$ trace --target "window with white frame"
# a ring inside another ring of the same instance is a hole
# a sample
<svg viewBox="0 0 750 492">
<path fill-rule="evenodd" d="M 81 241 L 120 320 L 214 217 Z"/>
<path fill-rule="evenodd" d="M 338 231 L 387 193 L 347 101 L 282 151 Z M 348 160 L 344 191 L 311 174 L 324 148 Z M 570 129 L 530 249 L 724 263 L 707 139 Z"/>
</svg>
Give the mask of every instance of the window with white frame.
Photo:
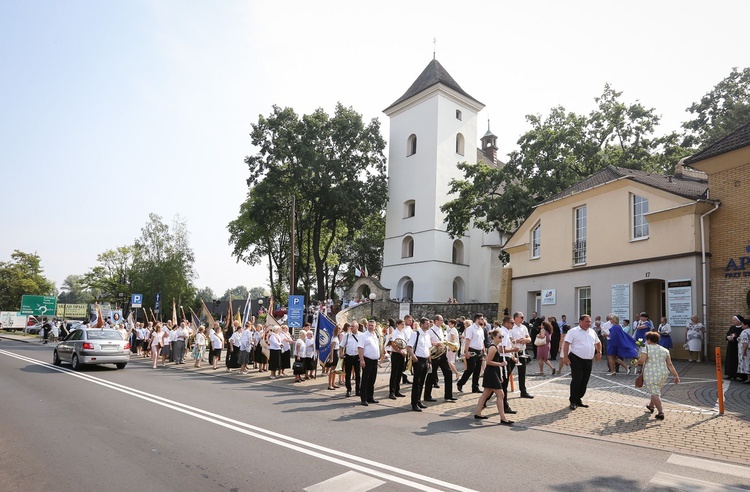
<svg viewBox="0 0 750 492">
<path fill-rule="evenodd" d="M 648 199 L 634 194 L 632 195 L 632 238 L 635 239 L 648 238 L 649 234 L 649 225 L 645 216 L 648 212 Z"/>
<path fill-rule="evenodd" d="M 537 224 L 537 225 L 531 232 L 531 258 L 540 258 L 541 240 L 541 224 Z"/>
<path fill-rule="evenodd" d="M 459 132 L 456 136 L 456 153 L 460 155 L 464 155 L 464 141 L 465 143 L 464 136 L 460 133 Z"/>
<path fill-rule="evenodd" d="M 585 205 L 574 209 L 574 233 L 573 256 L 573 264 L 577 265 L 586 263 L 586 248 L 587 226 L 587 209 Z"/>
<path fill-rule="evenodd" d="M 578 312 L 578 316 L 586 314 L 591 314 L 591 287 L 590 286 L 586 287 L 581 287 L 577 288 Z"/>
</svg>

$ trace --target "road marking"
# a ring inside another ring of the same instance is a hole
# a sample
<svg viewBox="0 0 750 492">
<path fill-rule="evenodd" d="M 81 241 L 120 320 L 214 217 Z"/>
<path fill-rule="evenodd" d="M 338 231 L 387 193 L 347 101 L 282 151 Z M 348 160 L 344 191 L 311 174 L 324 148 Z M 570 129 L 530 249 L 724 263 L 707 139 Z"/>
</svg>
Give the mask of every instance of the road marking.
<svg viewBox="0 0 750 492">
<path fill-rule="evenodd" d="M 728 475 L 730 475 L 750 480 L 750 468 L 721 462 L 675 454 L 672 454 L 667 461 L 668 464 L 683 466 Z"/>
<path fill-rule="evenodd" d="M 677 475 L 661 472 L 657 472 L 649 483 L 658 486 L 669 487 L 680 491 L 691 492 L 747 492 L 748 489 L 741 488 L 684 477 Z"/>
<path fill-rule="evenodd" d="M 0 354 L 5 355 L 34 364 L 114 390 L 194 417 L 258 439 L 368 474 L 420 490 L 431 492 L 440 492 L 438 489 L 404 478 L 405 476 L 451 490 L 462 492 L 476 492 L 471 489 L 407 470 L 335 450 L 232 419 L 175 401 L 102 379 L 11 352 L 0 350 Z M 356 463 L 352 463 L 352 458 L 356 458 Z M 385 470 L 389 473 L 377 469 Z"/>
<path fill-rule="evenodd" d="M 386 483 L 386 482 L 352 471 L 348 472 L 303 489 L 308 492 L 327 492 L 333 490 L 345 490 L 348 492 L 366 492 Z"/>
</svg>

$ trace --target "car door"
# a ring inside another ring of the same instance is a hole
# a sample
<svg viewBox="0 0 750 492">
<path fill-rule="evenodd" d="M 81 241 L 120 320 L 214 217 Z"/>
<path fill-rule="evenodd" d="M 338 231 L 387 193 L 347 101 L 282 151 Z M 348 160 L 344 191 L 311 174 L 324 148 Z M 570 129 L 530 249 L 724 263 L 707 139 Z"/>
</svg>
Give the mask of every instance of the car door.
<svg viewBox="0 0 750 492">
<path fill-rule="evenodd" d="M 81 339 L 82 334 L 84 330 L 76 330 L 71 333 L 59 344 L 57 348 L 58 354 L 61 360 L 68 362 L 71 360 L 75 345 L 76 341 Z"/>
</svg>

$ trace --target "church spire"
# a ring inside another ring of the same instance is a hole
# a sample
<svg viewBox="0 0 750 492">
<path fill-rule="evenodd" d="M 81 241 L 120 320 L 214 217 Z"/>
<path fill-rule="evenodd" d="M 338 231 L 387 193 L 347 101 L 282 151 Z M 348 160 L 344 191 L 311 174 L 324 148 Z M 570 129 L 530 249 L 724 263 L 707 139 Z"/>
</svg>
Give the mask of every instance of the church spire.
<svg viewBox="0 0 750 492">
<path fill-rule="evenodd" d="M 498 148 L 496 143 L 497 137 L 491 132 L 490 127 L 490 121 L 488 118 L 488 129 L 484 136 L 481 138 L 482 148 L 482 153 L 489 159 L 492 164 L 497 164 L 497 152 Z"/>
</svg>

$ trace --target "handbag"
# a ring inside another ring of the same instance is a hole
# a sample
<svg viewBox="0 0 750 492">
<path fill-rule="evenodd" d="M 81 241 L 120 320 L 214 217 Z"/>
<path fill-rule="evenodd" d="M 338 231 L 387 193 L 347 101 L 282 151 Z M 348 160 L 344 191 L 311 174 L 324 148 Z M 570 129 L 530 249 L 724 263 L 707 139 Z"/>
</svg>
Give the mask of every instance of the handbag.
<svg viewBox="0 0 750 492">
<path fill-rule="evenodd" d="M 305 374 L 305 366 L 303 362 L 301 361 L 295 361 L 292 368 L 293 370 L 293 374 L 296 375 L 301 375 Z"/>
<path fill-rule="evenodd" d="M 534 345 L 537 346 L 543 346 L 547 344 L 546 337 L 542 338 L 536 337 L 534 341 Z"/>
</svg>

